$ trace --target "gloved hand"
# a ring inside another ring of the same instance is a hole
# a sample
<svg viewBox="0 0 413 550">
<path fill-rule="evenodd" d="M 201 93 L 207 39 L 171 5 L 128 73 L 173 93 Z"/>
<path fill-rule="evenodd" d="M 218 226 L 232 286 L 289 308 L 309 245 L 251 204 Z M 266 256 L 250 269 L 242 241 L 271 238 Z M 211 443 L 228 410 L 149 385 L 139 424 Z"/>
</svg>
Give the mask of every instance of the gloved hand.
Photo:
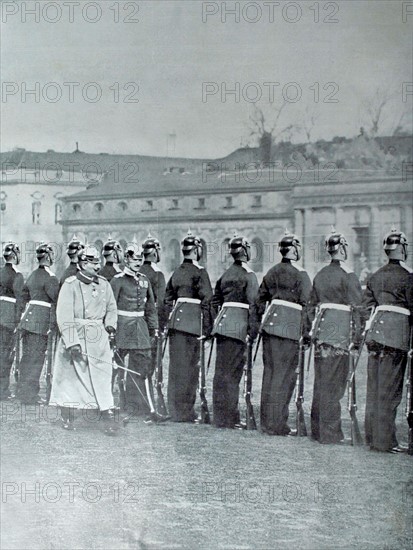
<svg viewBox="0 0 413 550">
<path fill-rule="evenodd" d="M 308 349 L 311 345 L 311 337 L 308 335 L 304 335 L 302 341 L 302 342 L 304 349 Z"/>
<path fill-rule="evenodd" d="M 79 343 L 68 348 L 69 353 L 71 354 L 71 358 L 74 360 L 81 360 L 82 358 L 82 349 Z"/>
<path fill-rule="evenodd" d="M 111 326 L 110 326 L 105 327 L 105 328 L 109 336 L 109 341 L 110 347 L 112 350 L 115 346 L 115 340 L 116 330 L 115 328 Z"/>
</svg>

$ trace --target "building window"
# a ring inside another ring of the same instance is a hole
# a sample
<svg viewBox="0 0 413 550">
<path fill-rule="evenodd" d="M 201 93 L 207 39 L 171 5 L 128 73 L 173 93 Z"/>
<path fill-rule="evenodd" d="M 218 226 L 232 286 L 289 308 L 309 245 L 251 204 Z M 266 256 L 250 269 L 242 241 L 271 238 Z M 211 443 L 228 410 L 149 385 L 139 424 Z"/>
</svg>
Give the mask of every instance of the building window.
<svg viewBox="0 0 413 550">
<path fill-rule="evenodd" d="M 177 199 L 172 199 L 172 206 L 168 209 L 171 210 L 175 210 L 179 209 L 179 200 Z"/>
<path fill-rule="evenodd" d="M 97 212 L 102 212 L 104 207 L 103 203 L 96 203 L 94 207 Z"/>
<path fill-rule="evenodd" d="M 61 220 L 62 214 L 62 206 L 60 203 L 56 203 L 55 206 L 55 224 L 56 224 Z"/>
<path fill-rule="evenodd" d="M 79 213 L 81 209 L 81 208 L 80 204 L 73 204 L 72 208 L 75 213 Z"/>
<path fill-rule="evenodd" d="M 206 208 L 205 203 L 205 198 L 198 198 L 198 203 L 197 207 L 194 208 L 197 209 L 201 210 Z"/>
<path fill-rule="evenodd" d="M 229 209 L 234 208 L 233 201 L 233 197 L 231 196 L 227 196 L 226 199 L 226 203 L 224 207 L 225 209 Z"/>
<path fill-rule="evenodd" d="M 119 208 L 123 211 L 126 211 L 128 208 L 128 206 L 126 202 L 122 202 L 118 203 Z"/>
<path fill-rule="evenodd" d="M 6 210 L 6 204 L 5 202 L 1 202 L 0 207 L 1 212 L 5 212 Z"/>
<path fill-rule="evenodd" d="M 32 223 L 39 226 L 40 222 L 41 206 L 41 202 L 39 201 L 37 201 L 32 203 Z"/>
<path fill-rule="evenodd" d="M 262 199 L 261 195 L 255 195 L 254 197 L 254 201 L 251 207 L 258 208 L 262 206 Z"/>
<path fill-rule="evenodd" d="M 148 211 L 155 210 L 153 200 L 146 200 L 146 207 L 141 210 L 143 211 Z"/>
</svg>

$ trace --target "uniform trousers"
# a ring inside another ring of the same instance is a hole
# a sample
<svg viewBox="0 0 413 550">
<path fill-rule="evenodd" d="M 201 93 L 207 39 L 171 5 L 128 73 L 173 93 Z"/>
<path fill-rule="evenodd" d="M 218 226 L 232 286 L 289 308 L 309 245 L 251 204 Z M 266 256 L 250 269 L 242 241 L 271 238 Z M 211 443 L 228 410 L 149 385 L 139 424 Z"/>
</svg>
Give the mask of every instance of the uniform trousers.
<svg viewBox="0 0 413 550">
<path fill-rule="evenodd" d="M 144 416 L 149 414 L 150 410 L 145 383 L 145 379 L 150 367 L 151 357 L 151 349 L 120 349 L 118 352 L 123 364 L 120 366 L 126 366 L 129 371 L 133 371 L 133 373 L 118 369 L 117 373 L 121 391 L 121 406 L 130 416 Z M 125 359 L 127 355 L 129 359 L 127 366 L 125 364 Z"/>
<path fill-rule="evenodd" d="M 216 336 L 216 359 L 215 372 L 213 382 L 213 419 L 215 427 L 222 427 L 231 428 L 240 423 L 239 400 L 239 387 L 243 372 L 246 360 L 246 344 L 239 340 L 234 339 L 221 336 Z"/>
<path fill-rule="evenodd" d="M 344 435 L 341 428 L 341 410 L 340 401 L 343 397 L 345 392 L 349 370 L 349 354 L 343 350 L 334 348 L 328 345 L 316 345 L 315 352 L 314 367 L 315 371 L 313 397 L 311 412 L 311 426 L 312 438 L 322 443 L 337 443 L 344 439 Z"/>
<path fill-rule="evenodd" d="M 6 399 L 10 394 L 9 390 L 10 376 L 10 372 L 13 360 L 13 350 L 15 343 L 15 337 L 14 330 L 1 325 L 0 330 L 0 399 Z"/>
<path fill-rule="evenodd" d="M 398 445 L 395 421 L 398 407 L 402 399 L 404 377 L 407 361 L 407 354 L 403 351 L 392 348 L 376 345 L 373 349 L 369 348 L 366 408 L 365 422 L 366 442 L 370 447 L 382 451 L 387 451 Z"/>
<path fill-rule="evenodd" d="M 44 363 L 48 339 L 47 335 L 33 333 L 23 330 L 22 333 L 22 348 L 23 352 L 19 368 L 19 379 L 16 392 L 16 396 L 24 403 L 29 404 L 37 401 L 40 388 L 39 382 Z"/>
<path fill-rule="evenodd" d="M 289 406 L 293 393 L 297 377 L 296 370 L 298 363 L 299 346 L 297 341 L 263 334 L 263 358 L 264 368 L 262 385 L 260 418 L 261 422 L 261 430 L 270 435 L 287 435 L 290 431 L 288 424 Z"/>
<path fill-rule="evenodd" d="M 197 417 L 195 410 L 195 405 L 199 374 L 200 342 L 197 338 L 197 336 L 177 331 L 171 330 L 169 333 L 169 357 L 170 357 L 167 395 L 169 412 L 172 421 L 179 422 L 193 422 Z"/>
</svg>

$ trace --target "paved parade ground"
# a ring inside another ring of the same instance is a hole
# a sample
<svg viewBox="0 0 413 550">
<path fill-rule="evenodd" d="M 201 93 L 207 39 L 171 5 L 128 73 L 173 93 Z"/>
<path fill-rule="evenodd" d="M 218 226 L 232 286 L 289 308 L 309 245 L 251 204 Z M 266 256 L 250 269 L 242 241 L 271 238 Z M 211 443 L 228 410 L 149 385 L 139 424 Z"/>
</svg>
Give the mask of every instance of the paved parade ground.
<svg viewBox="0 0 413 550">
<path fill-rule="evenodd" d="M 160 548 L 245 549 L 300 548 L 409 549 L 413 547 L 413 457 L 374 452 L 348 445 L 321 445 L 306 438 L 264 436 L 257 431 L 219 430 L 210 426 L 182 424 L 145 425 L 141 420 L 131 423 L 114 438 L 103 435 L 91 412 L 90 418 L 77 418 L 77 432 L 66 432 L 53 422 L 57 414 L 53 407 L 22 407 L 17 403 L 2 402 L 1 466 L 2 484 L 2 549 L 156 549 Z M 366 357 L 362 357 L 357 375 L 359 402 L 358 418 L 363 428 L 366 368 Z M 257 421 L 259 417 L 259 390 L 263 364 L 257 360 L 254 376 L 255 391 L 253 399 Z M 399 443 L 407 443 L 407 426 L 404 415 L 404 397 L 398 416 Z M 308 429 L 312 382 L 312 368 L 307 383 L 305 409 Z M 343 409 L 344 431 L 348 437 L 350 428 L 347 411 Z M 291 407 L 291 425 L 294 426 L 295 403 Z M 210 390 L 207 398 L 211 408 L 212 398 Z"/>
</svg>

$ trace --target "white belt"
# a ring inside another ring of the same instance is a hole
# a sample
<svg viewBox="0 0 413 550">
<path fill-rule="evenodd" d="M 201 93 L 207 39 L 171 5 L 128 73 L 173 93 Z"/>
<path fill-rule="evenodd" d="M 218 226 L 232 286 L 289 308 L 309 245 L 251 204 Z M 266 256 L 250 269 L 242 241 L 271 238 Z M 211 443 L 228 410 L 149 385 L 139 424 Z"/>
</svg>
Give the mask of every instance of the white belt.
<svg viewBox="0 0 413 550">
<path fill-rule="evenodd" d="M 321 310 L 326 309 L 333 309 L 345 311 L 350 312 L 351 310 L 350 306 L 341 304 L 331 303 L 322 303 L 319 307 L 321 313 Z"/>
<path fill-rule="evenodd" d="M 401 306 L 385 305 L 381 305 L 376 308 L 374 316 L 379 312 L 382 311 L 392 312 L 402 314 L 408 316 L 410 316 L 410 312 L 408 309 L 400 307 Z"/>
<path fill-rule="evenodd" d="M 38 300 L 30 300 L 29 303 L 31 305 L 37 305 L 46 307 L 51 308 L 51 304 L 47 302 Z"/>
<path fill-rule="evenodd" d="M 99 324 L 99 325 L 103 324 L 103 318 L 101 319 L 90 319 L 74 318 L 74 322 L 79 324 L 84 325 Z"/>
<path fill-rule="evenodd" d="M 271 301 L 271 305 L 278 305 L 287 307 L 299 310 L 301 311 L 302 310 L 302 306 L 299 304 L 283 300 L 275 299 Z"/>
<path fill-rule="evenodd" d="M 200 304 L 201 302 L 202 301 L 198 299 L 183 297 L 181 297 L 176 300 L 176 305 L 180 303 L 187 303 Z"/>
<path fill-rule="evenodd" d="M 9 297 L 5 296 L 0 296 L 0 300 L 2 301 L 13 302 L 11 303 L 16 303 L 16 298 Z"/>
<path fill-rule="evenodd" d="M 144 311 L 133 312 L 129 311 L 119 310 L 117 312 L 119 316 L 136 318 L 139 317 L 143 317 L 145 313 Z"/>
<path fill-rule="evenodd" d="M 222 308 L 226 307 L 241 308 L 245 309 L 249 309 L 249 305 L 244 303 L 234 302 L 224 302 L 222 306 Z"/>
</svg>

